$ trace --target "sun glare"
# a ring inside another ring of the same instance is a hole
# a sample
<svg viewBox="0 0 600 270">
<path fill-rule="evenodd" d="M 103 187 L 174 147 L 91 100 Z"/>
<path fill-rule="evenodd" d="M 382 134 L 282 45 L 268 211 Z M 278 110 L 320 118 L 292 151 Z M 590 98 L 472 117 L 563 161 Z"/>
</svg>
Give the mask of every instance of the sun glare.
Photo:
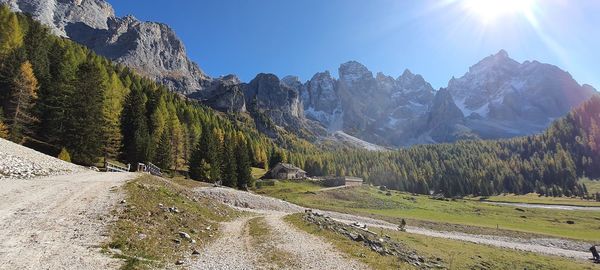
<svg viewBox="0 0 600 270">
<path fill-rule="evenodd" d="M 464 0 L 463 2 L 465 10 L 480 18 L 483 23 L 490 23 L 502 17 L 509 16 L 520 15 L 527 16 L 531 13 L 534 6 L 534 0 Z"/>
</svg>

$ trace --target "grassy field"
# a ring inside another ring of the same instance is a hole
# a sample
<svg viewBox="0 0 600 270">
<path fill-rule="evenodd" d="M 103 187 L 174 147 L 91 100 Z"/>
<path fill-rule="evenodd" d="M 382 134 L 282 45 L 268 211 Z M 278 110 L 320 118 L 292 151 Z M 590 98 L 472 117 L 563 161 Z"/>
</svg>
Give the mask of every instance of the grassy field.
<svg viewBox="0 0 600 270">
<path fill-rule="evenodd" d="M 583 178 L 579 180 L 580 183 L 584 183 L 586 186 L 590 194 L 598 192 L 600 192 L 600 180 L 591 180 L 587 178 Z"/>
<path fill-rule="evenodd" d="M 532 194 L 520 195 L 509 194 L 487 197 L 485 199 L 486 201 L 497 202 L 520 203 L 540 204 L 557 205 L 585 206 L 591 206 L 600 207 L 600 202 L 593 201 L 589 200 L 583 200 L 578 198 L 560 197 L 550 197 L 540 196 L 534 193 L 530 193 Z M 472 200 L 480 200 L 484 198 L 476 197 Z"/>
<path fill-rule="evenodd" d="M 540 234 L 549 236 L 589 241 L 600 241 L 600 212 L 582 211 L 565 211 L 542 209 L 522 209 L 509 206 L 500 206 L 487 204 L 471 200 L 435 200 L 425 196 L 414 196 L 410 194 L 392 191 L 390 197 L 376 188 L 367 186 L 326 191 L 319 191 L 320 186 L 302 182 L 278 181 L 275 186 L 258 189 L 257 193 L 280 198 L 307 207 L 375 217 L 397 223 L 403 218 L 407 221 L 408 225 L 421 226 L 439 230 L 453 230 L 473 233 L 506 235 L 522 237 L 527 237 Z M 575 224 L 567 224 L 568 221 Z"/>
<path fill-rule="evenodd" d="M 127 260 L 122 269 L 145 269 L 172 268 L 176 261 L 190 255 L 193 249 L 199 249 L 217 236 L 217 222 L 224 221 L 235 217 L 241 214 L 223 205 L 206 200 L 195 198 L 188 188 L 204 185 L 202 183 L 181 178 L 170 180 L 145 175 L 123 186 L 126 193 L 126 201 L 117 210 L 118 219 L 111 229 L 110 241 L 103 248 L 108 252 L 117 250 L 121 252 L 116 256 Z M 180 231 L 188 233 L 197 243 L 192 243 L 179 235 Z M 178 212 L 168 211 L 169 206 L 177 208 Z"/>
<path fill-rule="evenodd" d="M 252 170 L 251 174 L 254 179 L 259 179 L 264 176 L 267 172 L 267 170 L 261 168 L 253 167 L 252 166 Z"/>
<path fill-rule="evenodd" d="M 538 255 L 533 253 L 516 251 L 457 241 L 410 234 L 389 230 L 375 229 L 374 231 L 382 235 L 388 235 L 393 239 L 402 243 L 409 248 L 416 251 L 419 255 L 434 258 L 441 258 L 445 265 L 452 269 L 555 269 L 559 270 L 578 269 L 600 269 L 600 266 L 587 263 L 574 261 L 557 257 Z M 367 264 L 375 269 L 413 269 L 413 267 L 390 256 L 382 256 L 368 248 L 361 243 L 355 242 L 332 231 L 320 228 L 307 222 L 302 218 L 302 214 L 296 214 L 285 217 L 287 221 L 302 230 L 326 239 L 341 251 L 353 258 Z"/>
</svg>

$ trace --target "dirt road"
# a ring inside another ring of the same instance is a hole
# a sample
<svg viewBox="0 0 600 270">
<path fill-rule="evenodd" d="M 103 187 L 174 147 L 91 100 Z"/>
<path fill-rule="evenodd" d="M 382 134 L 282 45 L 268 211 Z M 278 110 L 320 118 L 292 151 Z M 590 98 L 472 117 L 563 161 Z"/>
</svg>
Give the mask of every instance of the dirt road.
<svg viewBox="0 0 600 270">
<path fill-rule="evenodd" d="M 191 269 L 301 269 L 369 269 L 369 267 L 346 256 L 337 250 L 330 244 L 317 237 L 296 229 L 282 219 L 289 213 L 269 210 L 265 211 L 245 209 L 252 212 L 252 215 L 221 224 L 221 237 L 200 252 L 201 256 L 192 263 Z M 269 246 L 254 245 L 252 237 L 248 232 L 248 222 L 256 217 L 264 219 L 269 232 L 269 236 L 261 236 L 269 238 Z M 280 260 L 284 260 L 283 265 L 274 265 L 269 256 L 274 253 L 285 254 Z"/>
<path fill-rule="evenodd" d="M 480 235 L 455 232 L 437 231 L 424 228 L 412 227 L 407 227 L 407 232 L 410 233 L 469 242 L 488 245 L 498 247 L 532 252 L 541 254 L 559 256 L 582 260 L 588 259 L 591 255 L 587 251 L 587 247 L 585 243 L 553 238 L 526 239 L 488 235 Z M 201 194 L 233 206 L 254 211 L 265 210 L 292 213 L 302 212 L 304 208 L 284 201 L 272 198 L 224 188 L 202 188 L 197 190 Z M 338 221 L 348 224 L 358 222 L 369 226 L 395 230 L 397 225 L 381 220 L 358 216 L 327 211 L 319 211 Z"/>
<path fill-rule="evenodd" d="M 117 269 L 120 265 L 120 261 L 100 253 L 99 246 L 106 238 L 106 226 L 110 221 L 109 211 L 121 200 L 123 195 L 118 192 L 118 187 L 127 180 L 133 178 L 136 174 L 122 173 L 102 173 L 89 172 L 69 175 L 27 180 L 1 180 L 0 199 L 0 269 Z"/>
</svg>

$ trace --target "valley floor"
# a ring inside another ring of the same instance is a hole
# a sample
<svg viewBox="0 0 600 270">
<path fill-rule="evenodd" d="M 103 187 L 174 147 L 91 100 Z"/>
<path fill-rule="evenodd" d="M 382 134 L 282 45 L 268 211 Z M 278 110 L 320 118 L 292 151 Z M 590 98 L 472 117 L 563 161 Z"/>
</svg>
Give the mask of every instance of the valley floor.
<svg viewBox="0 0 600 270">
<path fill-rule="evenodd" d="M 492 254 L 503 254 L 514 259 L 524 256 L 529 256 L 528 261 L 545 262 L 544 270 L 554 263 L 573 269 L 580 268 L 590 256 L 586 251 L 587 246 L 576 241 L 554 238 L 539 238 L 529 239 L 488 235 L 482 235 L 454 232 L 433 230 L 420 227 L 408 226 L 406 235 L 424 235 L 431 246 L 438 242 L 455 240 L 452 245 L 457 245 L 461 242 L 468 242 L 485 246 Z M 294 241 L 295 238 L 285 236 L 292 232 L 296 234 L 295 230 L 279 221 L 283 215 L 303 212 L 304 208 L 288 202 L 277 199 L 224 188 L 201 188 L 196 190 L 202 196 L 217 200 L 242 210 L 250 211 L 259 217 L 266 219 L 269 229 L 277 230 L 279 239 L 272 243 L 279 243 L 267 250 L 281 250 L 289 262 L 284 265 L 290 266 L 298 257 L 297 251 L 281 248 L 286 245 L 306 246 L 308 242 Z M 244 268 L 236 262 L 244 260 L 223 260 L 219 254 L 242 254 L 250 258 L 259 258 L 269 253 L 259 252 L 254 254 L 248 243 L 252 243 L 246 228 L 253 217 L 247 217 L 230 223 L 225 223 L 224 228 L 228 231 L 233 230 L 231 235 L 223 238 L 210 247 L 202 257 L 198 265 L 199 269 L 239 269 Z M 365 224 L 370 228 L 397 231 L 397 225 L 386 221 L 366 217 L 327 211 L 319 211 L 335 220 L 347 224 L 351 224 L 357 222 Z M 304 269 L 305 264 L 315 261 L 323 261 L 319 256 L 316 260 L 301 260 L 301 266 L 290 268 L 297 269 Z M 337 260 L 338 255 L 328 252 L 320 252 L 328 255 L 323 259 L 326 261 Z M 252 265 L 246 265 L 246 268 L 260 268 L 256 261 L 249 260 Z M 509 265 L 520 265 L 518 261 L 508 261 Z M 323 240 L 313 239 L 309 243 L 319 243 Z M 237 250 L 224 251 L 233 247 Z M 590 264 L 586 267 L 591 269 L 594 265 Z M 454 251 L 439 251 L 445 253 Z"/>
<path fill-rule="evenodd" d="M 317 237 L 296 229 L 283 220 L 287 213 L 272 211 L 252 211 L 253 214 L 222 224 L 221 232 L 223 236 L 200 252 L 200 256 L 190 269 L 341 269 L 368 269 L 369 267 L 350 258 L 335 249 L 332 245 Z"/>
<path fill-rule="evenodd" d="M 107 225 L 110 221 L 109 212 L 119 203 L 123 196 L 118 187 L 136 175 L 127 173 L 105 173 L 87 172 L 82 173 L 29 180 L 3 180 L 0 192 L 0 269 L 113 269 L 121 266 L 121 261 L 101 253 L 100 245 L 108 236 Z"/>
</svg>

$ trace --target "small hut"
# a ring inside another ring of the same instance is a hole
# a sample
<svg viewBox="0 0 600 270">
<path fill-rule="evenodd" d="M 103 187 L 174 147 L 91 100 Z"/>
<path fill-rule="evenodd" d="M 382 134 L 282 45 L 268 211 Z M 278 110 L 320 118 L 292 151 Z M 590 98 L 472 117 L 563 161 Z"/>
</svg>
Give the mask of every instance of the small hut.
<svg viewBox="0 0 600 270">
<path fill-rule="evenodd" d="M 293 165 L 286 163 L 279 163 L 273 167 L 263 178 L 270 179 L 293 180 L 306 178 L 306 171 L 303 170 Z"/>
</svg>

